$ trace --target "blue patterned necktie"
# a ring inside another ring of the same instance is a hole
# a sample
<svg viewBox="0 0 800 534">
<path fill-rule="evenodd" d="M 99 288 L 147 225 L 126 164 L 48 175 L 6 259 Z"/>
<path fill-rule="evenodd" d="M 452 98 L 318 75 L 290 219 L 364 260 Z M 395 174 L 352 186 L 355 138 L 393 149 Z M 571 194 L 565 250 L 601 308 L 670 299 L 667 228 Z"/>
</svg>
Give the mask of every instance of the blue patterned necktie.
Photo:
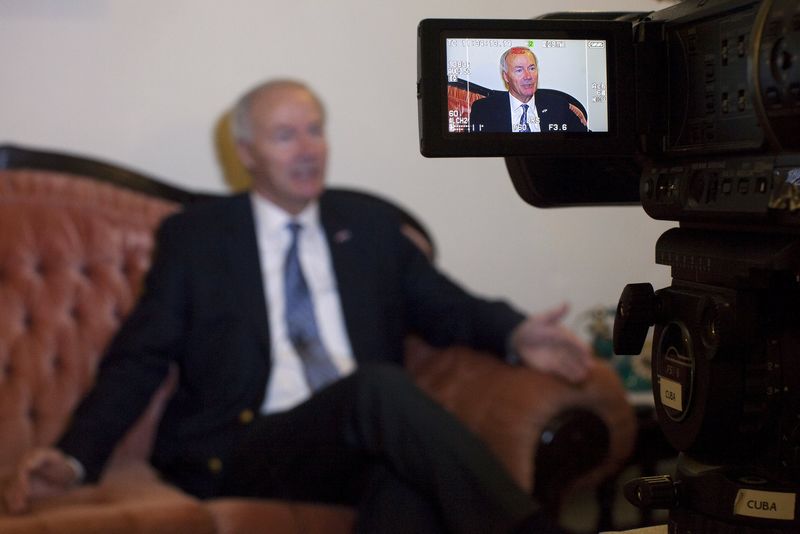
<svg viewBox="0 0 800 534">
<path fill-rule="evenodd" d="M 529 126 L 527 120 L 527 112 L 529 107 L 526 103 L 522 105 L 523 112 L 520 119 L 519 128 L 519 132 L 530 132 Z"/>
<path fill-rule="evenodd" d="M 284 285 L 286 304 L 285 314 L 289 339 L 302 360 L 306 381 L 313 392 L 338 378 L 339 374 L 322 342 L 316 322 L 310 292 L 301 268 L 298 251 L 298 237 L 302 226 L 296 222 L 290 222 L 288 227 L 292 234 L 292 240 L 286 255 L 284 267 Z"/>
</svg>

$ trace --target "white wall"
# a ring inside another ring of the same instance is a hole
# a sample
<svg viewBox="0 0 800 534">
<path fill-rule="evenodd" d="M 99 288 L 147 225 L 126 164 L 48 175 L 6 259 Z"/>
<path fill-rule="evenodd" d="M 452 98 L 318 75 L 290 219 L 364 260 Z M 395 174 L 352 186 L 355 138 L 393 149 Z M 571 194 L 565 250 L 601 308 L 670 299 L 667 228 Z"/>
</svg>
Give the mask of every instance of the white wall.
<svg viewBox="0 0 800 534">
<path fill-rule="evenodd" d="M 226 188 L 214 151 L 213 130 L 220 117 L 245 88 L 267 77 L 289 76 L 307 80 L 327 101 L 332 152 L 329 182 L 338 185 L 356 186 L 386 194 L 410 207 L 435 230 L 444 269 L 479 293 L 510 298 L 531 311 L 568 300 L 576 313 L 596 304 L 614 305 L 625 282 L 652 281 L 658 288 L 668 284 L 668 270 L 653 263 L 655 239 L 670 225 L 650 220 L 639 207 L 539 210 L 528 206 L 515 194 L 501 159 L 426 160 L 418 152 L 416 97 L 416 26 L 420 19 L 431 17 L 478 18 L 527 18 L 554 11 L 585 9 L 647 11 L 665 7 L 651 0 L 563 0 L 559 1 L 413 0 L 382 2 L 375 0 L 293 0 L 285 2 L 258 0 L 78 0 L 1 0 L 0 5 L 0 140 L 87 154 L 125 164 L 188 188 L 222 191 Z"/>
</svg>

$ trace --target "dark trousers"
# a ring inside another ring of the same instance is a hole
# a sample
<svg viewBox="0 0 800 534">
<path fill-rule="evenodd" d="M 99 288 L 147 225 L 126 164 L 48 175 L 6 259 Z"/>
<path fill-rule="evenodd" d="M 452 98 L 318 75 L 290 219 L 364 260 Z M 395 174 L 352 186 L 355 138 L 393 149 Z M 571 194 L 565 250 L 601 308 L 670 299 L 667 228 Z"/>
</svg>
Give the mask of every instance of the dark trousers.
<svg viewBox="0 0 800 534">
<path fill-rule="evenodd" d="M 509 532 L 525 518 L 538 511 L 538 507 L 516 484 L 482 443 L 452 416 L 415 386 L 405 370 L 391 365 L 365 365 L 351 375 L 320 391 L 308 401 L 289 411 L 257 418 L 252 424 L 227 471 L 224 494 L 266 497 L 356 505 L 358 509 L 357 533 L 440 533 L 444 532 L 484 534 Z"/>
</svg>

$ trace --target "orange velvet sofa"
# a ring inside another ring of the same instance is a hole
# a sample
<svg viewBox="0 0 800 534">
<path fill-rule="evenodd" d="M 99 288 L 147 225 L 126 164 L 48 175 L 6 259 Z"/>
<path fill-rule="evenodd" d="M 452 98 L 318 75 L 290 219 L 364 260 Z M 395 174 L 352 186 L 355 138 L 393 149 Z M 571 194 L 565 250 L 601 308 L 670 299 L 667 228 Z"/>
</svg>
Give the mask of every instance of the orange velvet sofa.
<svg viewBox="0 0 800 534">
<path fill-rule="evenodd" d="M 69 421 L 71 413 L 90 386 L 107 342 L 133 305 L 152 254 L 154 231 L 163 218 L 189 203 L 202 201 L 204 195 L 191 193 L 121 167 L 88 158 L 5 145 L 0 147 L 0 486 L 9 477 L 20 457 L 32 447 L 54 443 Z M 514 367 L 464 347 L 434 349 L 415 339 L 408 341 L 407 368 L 421 386 L 483 438 L 522 487 L 538 496 L 555 515 L 570 490 L 596 485 L 614 475 L 630 454 L 635 438 L 635 417 L 616 374 L 601 361 L 587 382 L 577 388 L 546 374 Z M 77 487 L 63 496 L 36 502 L 28 514 L 10 515 L 0 508 L 0 532 L 5 534 L 86 533 L 345 533 L 351 531 L 355 516 L 353 509 L 331 505 L 234 498 L 199 500 L 162 481 L 148 462 L 154 430 L 171 391 L 172 375 L 154 396 L 146 413 L 118 446 L 99 484 Z"/>
</svg>

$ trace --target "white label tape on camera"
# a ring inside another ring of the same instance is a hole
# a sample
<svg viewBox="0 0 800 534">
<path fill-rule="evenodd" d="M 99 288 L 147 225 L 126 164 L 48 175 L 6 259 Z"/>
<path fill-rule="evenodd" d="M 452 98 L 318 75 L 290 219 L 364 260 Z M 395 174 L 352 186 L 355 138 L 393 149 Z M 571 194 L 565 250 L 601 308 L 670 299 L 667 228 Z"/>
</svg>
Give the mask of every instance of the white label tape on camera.
<svg viewBox="0 0 800 534">
<path fill-rule="evenodd" d="M 743 516 L 781 520 L 795 520 L 796 493 L 762 491 L 758 490 L 740 489 L 737 494 L 734 504 L 734 514 Z"/>
<path fill-rule="evenodd" d="M 663 405 L 678 411 L 683 411 L 682 388 L 680 383 L 661 376 L 659 378 L 659 384 L 660 400 Z"/>
</svg>

